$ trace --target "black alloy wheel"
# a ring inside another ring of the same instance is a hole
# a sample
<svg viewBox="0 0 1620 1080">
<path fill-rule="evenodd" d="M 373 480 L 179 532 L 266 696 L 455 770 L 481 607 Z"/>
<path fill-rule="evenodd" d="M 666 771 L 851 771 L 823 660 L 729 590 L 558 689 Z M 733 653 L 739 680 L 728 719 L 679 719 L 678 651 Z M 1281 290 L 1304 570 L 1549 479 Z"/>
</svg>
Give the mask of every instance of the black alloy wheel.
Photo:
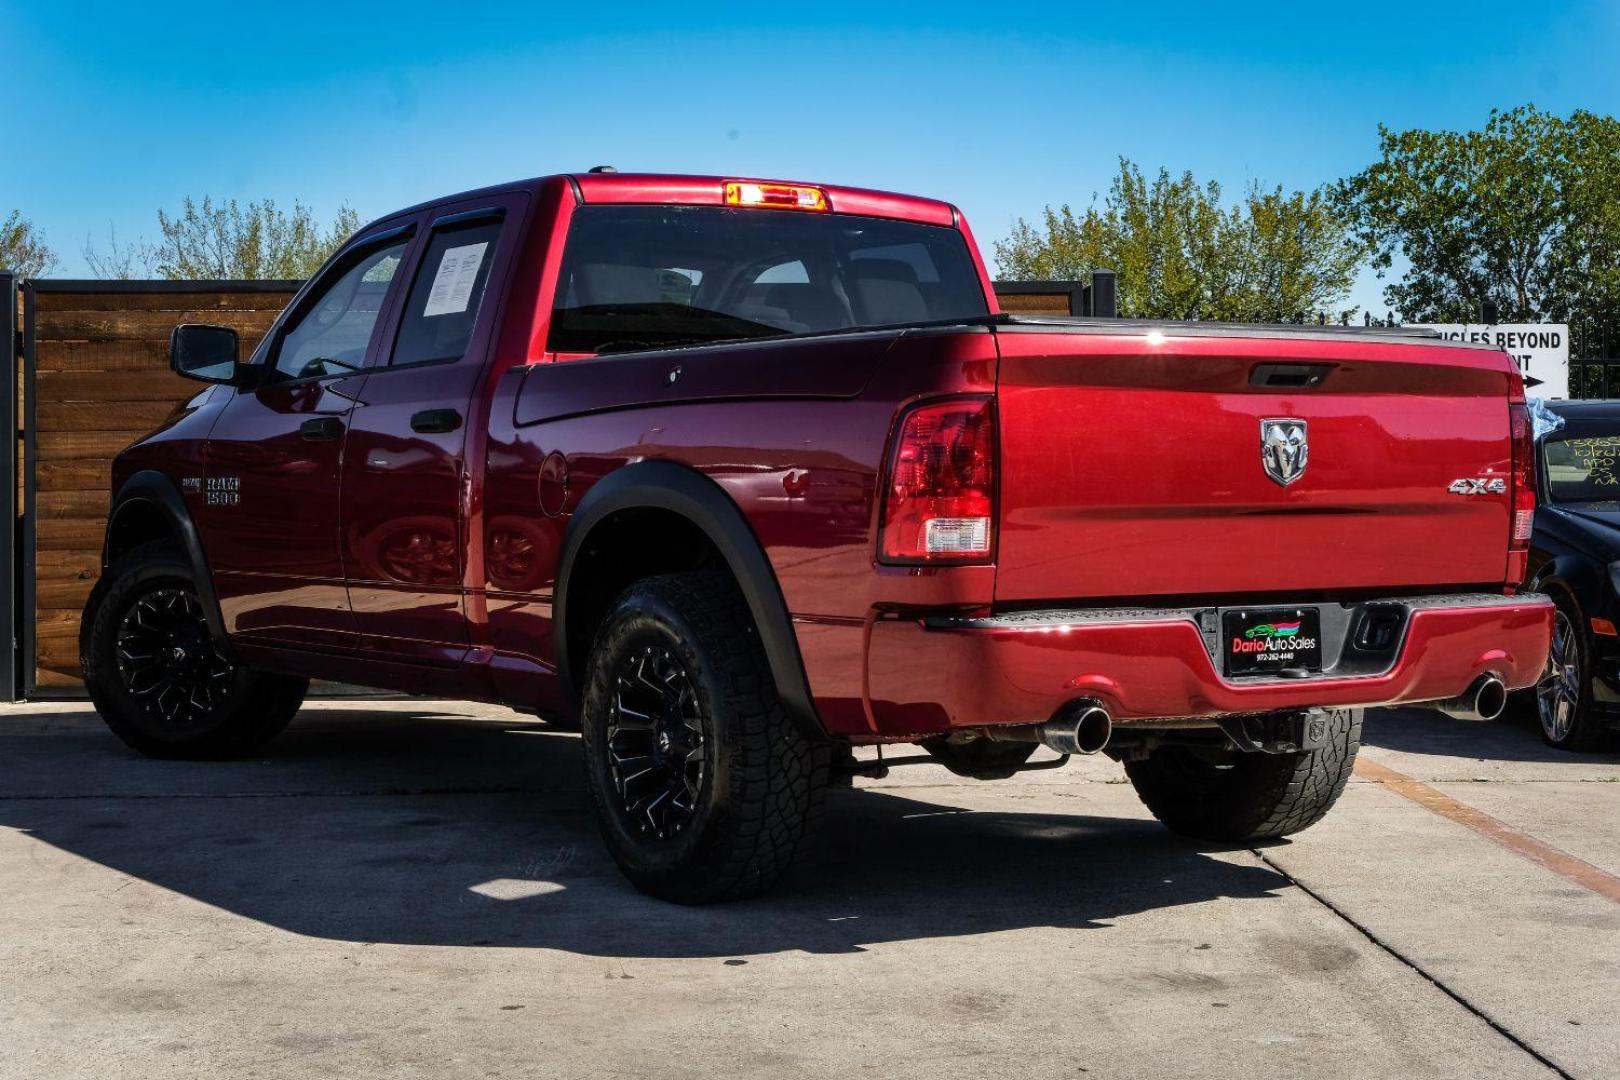
<svg viewBox="0 0 1620 1080">
<path fill-rule="evenodd" d="M 704 569 L 641 579 L 627 586 L 601 618 L 585 666 L 580 711 L 586 779 L 601 834 L 616 864 L 635 886 L 652 895 L 679 903 L 704 903 L 756 895 L 770 888 L 808 852 L 821 815 L 833 745 L 795 720 L 777 696 L 773 674 L 744 596 L 728 573 Z"/>
<path fill-rule="evenodd" d="M 624 824 L 643 837 L 660 840 L 672 838 L 689 825 L 698 807 L 706 774 L 707 726 L 690 673 L 667 648 L 649 643 L 629 653 L 618 667 L 614 697 L 608 711 L 606 730 L 607 760 Z"/>
<path fill-rule="evenodd" d="M 219 653 L 209 633 L 201 603 L 191 590 L 170 586 L 141 594 L 120 619 L 114 643 L 118 674 L 124 687 L 150 717 L 180 737 L 212 725 L 216 709 L 230 696 L 235 666 Z"/>
<path fill-rule="evenodd" d="M 101 575 L 87 600 L 80 627 L 80 661 L 86 687 L 97 710 L 113 733 L 139 753 L 161 758 L 216 759 L 253 754 L 287 726 L 297 712 L 308 685 L 307 679 L 250 669 L 239 662 L 228 646 L 213 634 L 193 567 L 174 546 L 158 540 L 119 556 Z"/>
</svg>

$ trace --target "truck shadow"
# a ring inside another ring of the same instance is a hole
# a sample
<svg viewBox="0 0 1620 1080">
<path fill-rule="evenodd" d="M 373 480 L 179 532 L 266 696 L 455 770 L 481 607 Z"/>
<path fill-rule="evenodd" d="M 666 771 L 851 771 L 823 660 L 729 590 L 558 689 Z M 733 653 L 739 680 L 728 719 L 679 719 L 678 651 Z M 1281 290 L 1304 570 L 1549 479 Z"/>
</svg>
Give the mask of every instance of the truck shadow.
<svg viewBox="0 0 1620 1080">
<path fill-rule="evenodd" d="M 1408 753 L 1472 759 L 1576 765 L 1583 763 L 1614 764 L 1618 757 L 1613 753 L 1579 754 L 1550 747 L 1543 741 L 1534 712 L 1513 701 L 1503 716 L 1491 722 L 1461 720 L 1427 709 L 1368 709 L 1363 730 L 1363 744 Z"/>
<path fill-rule="evenodd" d="M 360 942 L 557 949 L 603 957 L 728 957 L 796 950 L 818 953 L 854 952 L 873 944 L 1037 927 L 1100 928 L 1125 915 L 1224 898 L 1269 898 L 1287 885 L 1282 876 L 1243 857 L 1203 853 L 1149 822 L 1072 814 L 968 810 L 899 793 L 906 789 L 834 791 L 819 857 L 767 899 L 689 909 L 645 898 L 623 881 L 600 844 L 579 778 L 578 741 L 517 718 L 496 722 L 417 714 L 382 716 L 312 710 L 263 761 L 223 766 L 139 760 L 93 727 L 0 740 L 0 826 L 223 912 L 303 935 Z M 121 883 L 102 876 L 87 879 L 108 889 L 65 895 L 62 919 L 72 922 L 74 907 L 99 905 Z"/>
</svg>

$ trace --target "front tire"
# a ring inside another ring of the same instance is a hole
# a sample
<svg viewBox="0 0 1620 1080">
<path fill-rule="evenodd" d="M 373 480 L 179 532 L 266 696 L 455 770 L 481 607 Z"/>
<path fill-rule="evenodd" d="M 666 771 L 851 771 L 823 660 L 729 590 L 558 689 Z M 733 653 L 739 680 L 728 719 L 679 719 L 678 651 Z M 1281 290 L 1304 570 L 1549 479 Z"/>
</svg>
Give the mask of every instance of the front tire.
<svg viewBox="0 0 1620 1080">
<path fill-rule="evenodd" d="M 1159 746 L 1143 760 L 1126 762 L 1125 769 L 1140 798 L 1154 816 L 1173 831 L 1196 839 L 1229 842 L 1276 838 L 1299 832 L 1321 819 L 1339 798 L 1351 774 L 1360 740 L 1363 709 L 1338 709 L 1327 713 L 1327 740 L 1319 750 L 1289 754 L 1275 754 L 1173 745 Z"/>
<path fill-rule="evenodd" d="M 588 662 L 581 714 L 587 778 L 602 836 L 620 870 L 641 891 L 677 903 L 702 903 L 756 895 L 772 887 L 808 850 L 821 815 L 831 756 L 830 743 L 805 735 L 784 710 L 746 605 L 729 577 L 709 571 L 649 578 L 634 584 L 618 598 L 599 630 Z"/>
<path fill-rule="evenodd" d="M 1591 650 L 1582 629 L 1583 621 L 1576 605 L 1562 593 L 1552 596 L 1556 607 L 1547 668 L 1535 688 L 1535 710 L 1544 741 L 1555 748 L 1578 752 L 1598 751 L 1604 748 L 1609 737 L 1593 707 L 1589 660 Z"/>
<path fill-rule="evenodd" d="M 307 691 L 307 680 L 254 671 L 240 666 L 218 648 L 207 624 L 191 566 L 167 544 L 145 544 L 111 565 L 92 591 L 81 619 L 80 660 L 84 681 L 97 711 L 115 735 L 138 752 L 158 758 L 217 759 L 252 754 L 288 726 Z"/>
</svg>

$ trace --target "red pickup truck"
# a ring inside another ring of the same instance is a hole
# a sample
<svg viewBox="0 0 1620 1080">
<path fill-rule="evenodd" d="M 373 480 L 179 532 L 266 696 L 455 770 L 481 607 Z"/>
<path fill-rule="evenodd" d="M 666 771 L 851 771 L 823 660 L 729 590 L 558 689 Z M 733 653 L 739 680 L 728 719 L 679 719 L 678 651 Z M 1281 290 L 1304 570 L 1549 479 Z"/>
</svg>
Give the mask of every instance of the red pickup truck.
<svg viewBox="0 0 1620 1080">
<path fill-rule="evenodd" d="M 962 214 L 945 202 L 842 187 L 595 171 L 469 192 L 392 214 L 361 231 L 306 285 L 250 358 L 228 328 L 179 326 L 170 343 L 174 370 L 211 384 L 116 461 L 102 577 L 83 615 L 82 667 L 95 704 L 116 734 L 149 755 L 220 756 L 253 751 L 290 722 L 311 677 L 506 704 L 582 725 L 588 783 L 611 854 L 639 888 L 686 903 L 745 895 L 768 888 L 807 846 L 828 785 L 875 766 L 852 746 L 914 742 L 956 773 L 993 779 L 1031 766 L 1036 748 L 1115 756 L 1153 813 L 1178 832 L 1225 842 L 1287 834 L 1317 821 L 1342 791 L 1358 747 L 1362 706 L 1419 701 L 1475 717 L 1499 712 L 1505 691 L 1534 683 L 1547 657 L 1552 607 L 1520 593 L 1535 499 L 1531 439 L 1519 375 L 1503 353 L 1397 333 L 1003 316 Z"/>
</svg>

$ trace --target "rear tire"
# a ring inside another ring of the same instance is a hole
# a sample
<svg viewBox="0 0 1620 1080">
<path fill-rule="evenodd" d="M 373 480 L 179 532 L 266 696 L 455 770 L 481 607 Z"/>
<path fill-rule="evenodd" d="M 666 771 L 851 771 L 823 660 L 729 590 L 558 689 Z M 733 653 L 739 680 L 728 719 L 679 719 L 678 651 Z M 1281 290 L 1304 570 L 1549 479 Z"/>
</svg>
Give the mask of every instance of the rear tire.
<svg viewBox="0 0 1620 1080">
<path fill-rule="evenodd" d="M 1319 750 L 1279 755 L 1161 745 L 1143 760 L 1126 762 L 1125 769 L 1140 798 L 1157 819 L 1177 833 L 1202 840 L 1245 841 L 1279 837 L 1298 832 L 1320 820 L 1339 798 L 1352 771 L 1360 740 L 1363 709 L 1342 709 L 1329 711 L 1327 741 Z"/>
<path fill-rule="evenodd" d="M 719 573 L 696 572 L 650 578 L 633 584 L 618 598 L 599 630 L 588 661 L 582 711 L 586 772 L 600 829 L 614 861 L 636 888 L 665 900 L 690 904 L 742 898 L 767 891 L 807 852 L 820 820 L 831 760 L 831 743 L 808 736 L 785 712 L 746 605 L 731 579 Z"/>
<path fill-rule="evenodd" d="M 190 564 L 165 543 L 141 545 L 109 567 L 93 589 L 81 619 L 80 660 L 84 681 L 97 711 L 116 736 L 139 753 L 158 758 L 217 759 L 248 755 L 259 749 L 289 724 L 306 694 L 308 680 L 254 671 L 241 666 L 221 651 L 209 630 Z"/>
</svg>

